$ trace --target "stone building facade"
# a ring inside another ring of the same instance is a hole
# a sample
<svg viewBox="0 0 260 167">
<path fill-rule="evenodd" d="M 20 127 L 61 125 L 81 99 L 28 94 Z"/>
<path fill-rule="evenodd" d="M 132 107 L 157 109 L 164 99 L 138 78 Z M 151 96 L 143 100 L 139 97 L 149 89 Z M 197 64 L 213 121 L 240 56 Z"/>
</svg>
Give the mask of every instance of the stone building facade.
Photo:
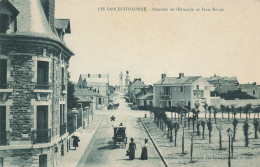
<svg viewBox="0 0 260 167">
<path fill-rule="evenodd" d="M 42 167 L 57 166 L 59 158 L 65 154 L 68 150 L 69 146 L 67 127 L 67 78 L 68 63 L 73 53 L 65 44 L 63 40 L 64 34 L 70 32 L 69 19 L 61 20 L 54 19 L 55 4 L 55 0 L 15 0 L 7 1 L 0 1 L 0 15 L 1 19 L 0 26 L 1 27 L 0 38 L 0 105 L 0 166 L 8 167 L 29 166 L 38 166 Z M 58 22 L 63 24 L 57 25 Z"/>
</svg>

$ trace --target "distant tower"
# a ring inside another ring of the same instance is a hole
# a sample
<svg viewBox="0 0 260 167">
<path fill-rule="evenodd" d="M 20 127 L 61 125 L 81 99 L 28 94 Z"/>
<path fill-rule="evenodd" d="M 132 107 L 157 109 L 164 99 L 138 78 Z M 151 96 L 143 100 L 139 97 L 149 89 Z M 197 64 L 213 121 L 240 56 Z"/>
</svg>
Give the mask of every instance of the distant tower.
<svg viewBox="0 0 260 167">
<path fill-rule="evenodd" d="M 127 69 L 126 73 L 125 84 L 126 87 L 128 87 L 130 80 L 129 71 Z"/>
<path fill-rule="evenodd" d="M 122 70 L 119 75 L 119 82 L 120 90 L 123 86 L 123 75 Z"/>
</svg>

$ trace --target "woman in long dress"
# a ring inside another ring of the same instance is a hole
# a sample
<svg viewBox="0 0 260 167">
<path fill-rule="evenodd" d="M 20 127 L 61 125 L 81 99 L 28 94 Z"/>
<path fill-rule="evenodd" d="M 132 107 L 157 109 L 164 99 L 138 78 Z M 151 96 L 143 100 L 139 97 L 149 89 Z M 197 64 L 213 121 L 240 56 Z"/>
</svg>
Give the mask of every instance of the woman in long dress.
<svg viewBox="0 0 260 167">
<path fill-rule="evenodd" d="M 133 138 L 129 139 L 132 141 L 129 143 L 129 149 L 128 147 L 129 153 L 129 159 L 133 160 L 134 158 L 135 160 L 135 156 L 136 144 L 134 143 L 134 139 Z"/>
<path fill-rule="evenodd" d="M 147 150 L 148 146 L 148 139 L 145 139 L 144 143 L 142 144 L 142 148 L 141 159 L 143 160 L 147 160 L 148 158 L 148 154 Z"/>
</svg>

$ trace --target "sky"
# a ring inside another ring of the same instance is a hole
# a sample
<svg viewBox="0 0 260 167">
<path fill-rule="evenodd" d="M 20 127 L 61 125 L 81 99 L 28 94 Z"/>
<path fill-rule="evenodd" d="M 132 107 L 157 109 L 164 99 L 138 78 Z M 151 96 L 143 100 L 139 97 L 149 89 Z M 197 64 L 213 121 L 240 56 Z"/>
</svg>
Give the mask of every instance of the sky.
<svg viewBox="0 0 260 167">
<path fill-rule="evenodd" d="M 236 76 L 240 83 L 256 82 L 260 85 L 260 0 L 56 0 L 56 18 L 69 18 L 71 26 L 71 34 L 67 34 L 65 38 L 66 44 L 76 54 L 71 58 L 69 70 L 73 81 L 77 81 L 80 74 L 86 74 L 90 73 L 97 74 L 109 74 L 111 85 L 118 84 L 120 71 L 129 70 L 130 78 L 142 78 L 145 84 L 152 84 L 159 80 L 162 73 L 166 73 L 170 77 L 176 77 L 181 71 L 186 76 L 198 76 L 209 77 L 215 74 L 223 76 Z M 106 7 L 146 7 L 148 11 L 108 11 Z M 179 8 L 192 9 L 195 11 L 170 11 L 171 7 L 173 9 Z M 203 11 L 202 9 L 210 8 L 224 9 L 224 11 Z M 106 11 L 98 11 L 99 7 L 105 7 Z M 167 8 L 169 11 L 157 11 L 162 8 Z"/>
</svg>

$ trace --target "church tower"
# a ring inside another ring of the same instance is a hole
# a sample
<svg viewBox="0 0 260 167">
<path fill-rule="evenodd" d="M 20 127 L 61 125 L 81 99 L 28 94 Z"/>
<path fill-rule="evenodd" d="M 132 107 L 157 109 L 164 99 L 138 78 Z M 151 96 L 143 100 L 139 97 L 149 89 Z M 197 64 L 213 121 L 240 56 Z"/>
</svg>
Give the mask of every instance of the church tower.
<svg viewBox="0 0 260 167">
<path fill-rule="evenodd" d="M 123 86 L 123 75 L 122 70 L 119 75 L 119 84 L 121 90 Z"/>
<path fill-rule="evenodd" d="M 127 88 L 130 82 L 130 80 L 129 71 L 127 70 L 126 72 L 125 85 Z"/>
</svg>

